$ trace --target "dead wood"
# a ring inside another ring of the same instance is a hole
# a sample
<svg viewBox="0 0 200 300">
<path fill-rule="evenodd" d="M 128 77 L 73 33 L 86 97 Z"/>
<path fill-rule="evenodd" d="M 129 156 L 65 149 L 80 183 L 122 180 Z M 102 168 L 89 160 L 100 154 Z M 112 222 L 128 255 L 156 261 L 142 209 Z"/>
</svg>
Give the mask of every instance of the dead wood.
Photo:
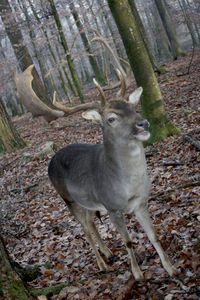
<svg viewBox="0 0 200 300">
<path fill-rule="evenodd" d="M 189 143 L 197 149 L 197 151 L 200 151 L 200 142 L 199 142 L 195 140 L 191 137 L 191 134 L 185 134 L 184 137 Z"/>
</svg>

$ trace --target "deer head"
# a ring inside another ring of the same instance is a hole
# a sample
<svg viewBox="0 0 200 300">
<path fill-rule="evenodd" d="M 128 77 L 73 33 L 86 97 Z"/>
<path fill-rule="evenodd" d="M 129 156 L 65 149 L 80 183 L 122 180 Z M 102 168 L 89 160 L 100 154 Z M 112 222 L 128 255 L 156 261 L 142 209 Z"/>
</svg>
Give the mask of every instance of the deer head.
<svg viewBox="0 0 200 300">
<path fill-rule="evenodd" d="M 98 110 L 93 110 L 82 113 L 83 118 L 94 121 L 100 123 L 103 128 L 104 135 L 112 134 L 116 139 L 120 144 L 123 138 L 125 143 L 134 139 L 141 141 L 145 141 L 149 139 L 150 135 L 148 130 L 150 125 L 148 121 L 144 119 L 138 114 L 136 113 L 135 108 L 139 101 L 143 91 L 142 87 L 137 88 L 135 91 L 130 94 L 126 101 L 125 96 L 126 85 L 121 73 L 118 69 L 117 72 L 121 81 L 121 95 L 120 100 L 116 100 L 108 102 L 102 89 L 95 79 L 93 80 L 99 91 L 101 95 L 102 99 L 102 107 Z"/>
</svg>

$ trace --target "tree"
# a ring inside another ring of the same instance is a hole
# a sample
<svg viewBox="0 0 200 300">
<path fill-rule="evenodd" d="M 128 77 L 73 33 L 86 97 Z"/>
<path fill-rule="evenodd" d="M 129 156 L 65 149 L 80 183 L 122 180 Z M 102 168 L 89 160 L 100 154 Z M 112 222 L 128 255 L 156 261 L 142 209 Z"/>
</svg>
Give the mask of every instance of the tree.
<svg viewBox="0 0 200 300">
<path fill-rule="evenodd" d="M 162 69 L 159 66 L 154 56 L 153 51 L 150 44 L 146 33 L 145 28 L 143 24 L 139 14 L 136 6 L 134 0 L 128 0 L 130 6 L 134 17 L 136 21 L 139 26 L 138 27 L 145 46 L 150 59 L 154 70 L 155 71 L 159 73 L 162 73 Z"/>
<path fill-rule="evenodd" d="M 188 13 L 188 9 L 187 2 L 185 0 L 179 1 L 181 0 L 178 0 L 178 2 L 180 6 L 183 13 L 184 18 L 186 23 L 192 39 L 193 45 L 194 47 L 198 46 L 199 42 L 198 43 L 198 39 L 195 33 L 195 31 L 193 27 L 193 25 L 191 21 L 190 15 Z"/>
<path fill-rule="evenodd" d="M 151 125 L 150 127 L 151 135 L 149 142 L 150 143 L 180 132 L 169 120 L 166 113 L 162 95 L 151 63 L 145 47 L 139 30 L 136 21 L 133 16 L 128 0 L 108 0 L 108 3 L 120 33 L 136 80 L 138 86 L 142 86 L 144 90 L 142 100 L 141 102 L 143 114 L 149 121 Z"/>
<path fill-rule="evenodd" d="M 28 48 L 24 45 L 23 41 L 23 37 L 18 23 L 16 21 L 12 10 L 8 1 L 9 0 L 1 0 L 0 9 L 1 17 L 3 21 L 5 28 L 7 34 L 11 43 L 17 59 L 20 67 L 23 72 L 28 66 L 33 64 L 33 62 L 32 58 L 29 53 Z M 33 87 L 39 98 L 49 106 L 52 107 L 52 105 L 50 101 L 47 96 L 46 92 L 43 85 L 38 73 L 34 67 L 33 73 L 34 71 L 34 78 Z"/>
<path fill-rule="evenodd" d="M 60 77 L 62 87 L 65 93 L 68 98 L 70 103 L 71 103 L 71 98 L 69 92 L 69 90 L 64 77 L 60 66 L 59 65 L 57 57 L 52 46 L 48 35 L 47 26 L 44 26 L 39 16 L 39 12 L 35 9 L 33 3 L 30 1 L 32 0 L 28 0 L 28 2 L 32 11 L 35 18 L 39 24 L 40 25 L 40 29 L 45 37 L 46 38 L 47 46 L 54 62 L 55 64 Z M 55 86 L 55 82 L 53 85 L 55 88 L 58 93 L 58 89 Z M 70 84 L 70 79 L 68 81 Z M 65 69 L 64 72 L 66 75 Z"/>
<path fill-rule="evenodd" d="M 0 297 L 1 299 L 10 300 L 29 300 L 34 299 L 28 292 L 25 287 L 21 279 L 18 274 L 14 271 L 10 263 L 9 258 L 2 239 L 0 238 L 0 271 L 1 269 L 0 276 Z"/>
<path fill-rule="evenodd" d="M 150 28 L 152 28 L 153 35 L 155 40 L 155 50 L 160 61 L 165 60 L 171 60 L 172 58 L 172 54 L 170 50 L 169 43 L 169 42 L 162 24 L 160 19 L 159 14 L 155 6 L 155 4 L 154 2 L 152 8 L 148 9 L 145 10 L 145 12 L 146 18 Z"/>
<path fill-rule="evenodd" d="M 183 49 L 179 42 L 173 23 L 166 6 L 164 0 L 155 0 L 155 2 L 164 27 L 170 43 L 173 56 L 175 60 L 180 58 L 186 55 L 186 54 Z"/>
<path fill-rule="evenodd" d="M 65 52 L 66 56 L 66 57 L 71 74 L 81 102 L 84 102 L 83 88 L 78 75 L 74 66 L 72 58 L 69 52 L 69 50 L 66 38 L 65 37 L 60 19 L 55 5 L 53 0 L 49 0 L 53 15 L 58 29 L 58 32 L 60 36 L 61 43 Z"/>
<path fill-rule="evenodd" d="M 82 41 L 84 45 L 85 49 L 89 56 L 89 60 L 95 75 L 95 77 L 98 81 L 99 83 L 104 84 L 105 84 L 105 79 L 99 67 L 95 57 L 94 56 L 92 52 L 91 46 L 84 29 L 83 24 L 82 24 L 75 6 L 73 2 L 73 0 L 70 4 L 70 8 L 75 21 L 79 31 Z"/>
<path fill-rule="evenodd" d="M 0 98 L 0 154 L 7 153 L 11 152 L 17 149 L 25 147 L 25 145 L 26 145 L 24 141 L 20 136 L 11 122 L 10 118 L 7 111 L 6 107 L 1 97 Z"/>
</svg>

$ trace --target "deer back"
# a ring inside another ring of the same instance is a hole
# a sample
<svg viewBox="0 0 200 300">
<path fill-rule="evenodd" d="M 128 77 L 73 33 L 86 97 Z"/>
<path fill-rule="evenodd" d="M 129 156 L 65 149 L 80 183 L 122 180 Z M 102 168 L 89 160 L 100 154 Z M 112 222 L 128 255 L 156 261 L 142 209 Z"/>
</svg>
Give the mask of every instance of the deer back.
<svg viewBox="0 0 200 300">
<path fill-rule="evenodd" d="M 61 196 L 68 195 L 69 201 L 74 201 L 87 208 L 93 210 L 110 210 L 114 208 L 126 211 L 134 208 L 129 203 L 135 198 L 144 198 L 144 194 L 148 197 L 149 187 L 146 171 L 146 164 L 142 142 L 150 137 L 148 131 L 149 123 L 136 113 L 135 106 L 138 103 L 143 89 L 139 88 L 129 96 L 129 101 L 122 100 L 107 102 L 99 109 L 86 112 L 82 114 L 84 118 L 100 123 L 103 133 L 103 144 L 99 145 L 79 144 L 73 144 L 62 149 L 55 155 L 50 164 L 49 169 L 49 175 L 55 187 Z"/>
</svg>

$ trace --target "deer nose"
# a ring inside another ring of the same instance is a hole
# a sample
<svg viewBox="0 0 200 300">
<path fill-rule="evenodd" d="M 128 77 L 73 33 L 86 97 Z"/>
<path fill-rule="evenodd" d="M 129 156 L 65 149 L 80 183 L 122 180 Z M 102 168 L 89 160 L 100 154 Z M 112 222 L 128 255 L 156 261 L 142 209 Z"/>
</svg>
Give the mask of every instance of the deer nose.
<svg viewBox="0 0 200 300">
<path fill-rule="evenodd" d="M 146 120 L 142 120 L 137 123 L 137 127 L 142 128 L 146 130 L 150 127 L 150 123 Z"/>
</svg>

